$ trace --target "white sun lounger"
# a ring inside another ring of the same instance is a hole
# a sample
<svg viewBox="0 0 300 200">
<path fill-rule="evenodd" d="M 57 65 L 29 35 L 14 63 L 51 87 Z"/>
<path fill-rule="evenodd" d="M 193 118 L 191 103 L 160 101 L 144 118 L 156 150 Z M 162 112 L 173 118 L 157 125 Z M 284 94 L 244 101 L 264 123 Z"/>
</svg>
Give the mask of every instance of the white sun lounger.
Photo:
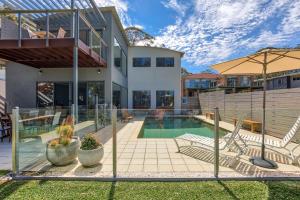
<svg viewBox="0 0 300 200">
<path fill-rule="evenodd" d="M 214 138 L 210 138 L 193 134 L 187 133 L 185 134 L 174 138 L 174 140 L 177 146 L 178 150 L 179 153 L 181 148 L 181 147 L 185 147 L 192 146 L 195 144 L 199 144 L 198 145 L 193 147 L 198 147 L 214 151 Z M 238 155 L 240 155 L 244 153 L 246 147 L 241 147 L 235 140 L 236 136 L 237 137 L 242 125 L 242 119 L 240 118 L 237 123 L 236 127 L 232 133 L 230 133 L 231 137 L 226 137 L 220 138 L 219 150 L 224 150 L 227 148 L 231 150 L 235 149 L 231 146 L 235 146 L 238 150 L 239 151 Z M 178 140 L 182 140 L 190 142 L 190 145 L 180 146 L 178 142 Z"/>
<path fill-rule="evenodd" d="M 287 146 L 292 140 L 295 136 L 298 131 L 299 131 L 300 125 L 300 116 L 299 116 L 292 128 L 289 131 L 282 140 L 276 140 L 269 138 L 265 137 L 265 146 L 270 149 L 275 148 L 288 151 L 288 152 L 292 159 L 292 160 L 294 164 L 295 158 L 294 153 L 296 149 L 300 146 L 300 144 L 298 144 L 294 147 L 292 149 L 288 149 Z M 262 144 L 262 136 L 260 135 L 253 135 L 239 134 L 234 137 L 239 137 L 243 143 L 244 141 L 253 142 L 257 144 Z M 231 138 L 232 135 L 226 135 L 227 138 Z"/>
</svg>

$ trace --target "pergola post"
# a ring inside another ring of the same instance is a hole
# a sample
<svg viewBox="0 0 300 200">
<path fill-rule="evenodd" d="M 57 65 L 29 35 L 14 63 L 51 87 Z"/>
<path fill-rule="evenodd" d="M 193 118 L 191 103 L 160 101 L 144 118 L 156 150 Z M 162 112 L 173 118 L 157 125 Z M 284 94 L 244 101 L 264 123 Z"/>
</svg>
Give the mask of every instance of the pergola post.
<svg viewBox="0 0 300 200">
<path fill-rule="evenodd" d="M 78 123 L 78 49 L 79 31 L 79 10 L 77 10 L 75 14 L 75 30 L 74 35 L 75 41 L 75 45 L 73 49 L 73 95 L 74 113 L 74 118 L 75 123 Z"/>
</svg>

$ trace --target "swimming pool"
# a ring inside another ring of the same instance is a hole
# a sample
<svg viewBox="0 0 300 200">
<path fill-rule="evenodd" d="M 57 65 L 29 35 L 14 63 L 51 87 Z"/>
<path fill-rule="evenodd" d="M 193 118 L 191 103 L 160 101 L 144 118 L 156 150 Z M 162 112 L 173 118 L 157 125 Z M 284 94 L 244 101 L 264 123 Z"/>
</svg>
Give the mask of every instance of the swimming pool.
<svg viewBox="0 0 300 200">
<path fill-rule="evenodd" d="M 147 117 L 144 122 L 143 126 L 139 134 L 138 138 L 174 138 L 183 134 L 188 133 L 204 136 L 212 138 L 214 137 L 214 126 L 198 119 L 190 117 L 164 117 L 163 120 L 159 120 L 156 118 L 151 117 Z M 226 130 L 220 129 L 220 136 L 225 135 Z"/>
</svg>

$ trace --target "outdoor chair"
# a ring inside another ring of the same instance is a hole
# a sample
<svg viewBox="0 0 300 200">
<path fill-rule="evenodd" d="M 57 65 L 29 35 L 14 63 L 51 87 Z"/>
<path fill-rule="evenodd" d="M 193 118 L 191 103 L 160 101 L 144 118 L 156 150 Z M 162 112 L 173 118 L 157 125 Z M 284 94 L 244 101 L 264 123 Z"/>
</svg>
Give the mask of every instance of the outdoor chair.
<svg viewBox="0 0 300 200">
<path fill-rule="evenodd" d="M 64 38 L 66 33 L 66 32 L 61 26 L 58 31 L 57 38 Z"/>
<path fill-rule="evenodd" d="M 128 122 L 133 119 L 133 116 L 129 114 L 128 110 L 123 110 L 121 111 L 122 113 L 122 121 L 124 122 Z"/>
<path fill-rule="evenodd" d="M 1 141 L 2 143 L 4 138 L 4 137 L 8 137 L 9 138 L 9 142 L 11 142 L 12 130 L 11 124 L 7 122 L 6 122 L 1 119 L 0 124 L 0 131 L 1 137 L 0 135 Z"/>
<path fill-rule="evenodd" d="M 36 34 L 28 28 L 27 27 L 27 31 L 30 39 L 38 39 L 39 38 L 37 34 Z"/>
<path fill-rule="evenodd" d="M 52 123 L 53 124 L 49 125 L 46 127 L 47 131 L 49 131 L 55 129 L 59 124 L 60 119 L 61 115 L 61 112 L 56 112 L 53 118 Z"/>
<path fill-rule="evenodd" d="M 265 144 L 266 148 L 273 150 L 275 150 L 271 148 L 273 148 L 287 151 L 292 160 L 292 161 L 294 164 L 296 160 L 294 155 L 295 151 L 300 145 L 300 144 L 296 144 L 296 146 L 291 149 L 288 149 L 287 146 L 292 140 L 296 135 L 296 134 L 299 130 L 300 126 L 300 116 L 299 116 L 294 124 L 287 134 L 286 134 L 282 140 L 276 140 L 269 138 L 265 137 Z M 242 141 L 244 144 L 246 140 L 248 142 L 253 142 L 259 145 L 263 144 L 262 143 L 262 136 L 260 135 L 251 135 L 243 134 L 239 134 L 234 137 L 239 137 L 240 141 Z M 226 137 L 232 137 L 232 135 L 226 135 Z"/>
<path fill-rule="evenodd" d="M 214 138 L 210 138 L 203 136 L 196 135 L 194 134 L 187 133 L 185 134 L 174 138 L 174 140 L 177 146 L 179 152 L 182 147 L 196 147 L 203 148 L 209 150 L 214 151 Z M 228 149 L 229 150 L 234 151 L 234 147 L 232 146 L 235 146 L 238 150 L 239 151 L 237 156 L 242 155 L 245 151 L 247 147 L 245 144 L 244 147 L 240 146 L 235 139 L 239 132 L 242 126 L 242 117 L 238 120 L 237 124 L 230 137 L 226 137 L 220 138 L 219 149 L 220 150 L 224 150 Z M 180 146 L 178 142 L 178 140 L 183 140 L 191 143 L 189 144 L 191 145 L 184 146 Z M 198 144 L 197 146 L 193 144 Z"/>
</svg>

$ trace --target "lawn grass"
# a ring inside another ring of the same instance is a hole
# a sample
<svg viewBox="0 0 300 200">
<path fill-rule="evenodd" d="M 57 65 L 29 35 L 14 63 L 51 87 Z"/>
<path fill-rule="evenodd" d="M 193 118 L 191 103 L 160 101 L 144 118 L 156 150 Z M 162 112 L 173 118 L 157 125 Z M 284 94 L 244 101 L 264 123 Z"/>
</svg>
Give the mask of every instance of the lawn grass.
<svg viewBox="0 0 300 200">
<path fill-rule="evenodd" d="M 300 195 L 300 182 L 268 182 L 246 181 L 225 181 L 219 182 L 215 181 L 199 182 L 114 182 L 98 182 L 92 181 L 88 182 L 82 181 L 11 181 L 0 184 L 0 199 L 80 199 L 150 199 L 217 199 L 273 199 L 284 199 L 286 200 L 299 199 Z"/>
<path fill-rule="evenodd" d="M 0 170 L 0 177 L 8 174 L 10 172 L 7 170 Z"/>
</svg>

